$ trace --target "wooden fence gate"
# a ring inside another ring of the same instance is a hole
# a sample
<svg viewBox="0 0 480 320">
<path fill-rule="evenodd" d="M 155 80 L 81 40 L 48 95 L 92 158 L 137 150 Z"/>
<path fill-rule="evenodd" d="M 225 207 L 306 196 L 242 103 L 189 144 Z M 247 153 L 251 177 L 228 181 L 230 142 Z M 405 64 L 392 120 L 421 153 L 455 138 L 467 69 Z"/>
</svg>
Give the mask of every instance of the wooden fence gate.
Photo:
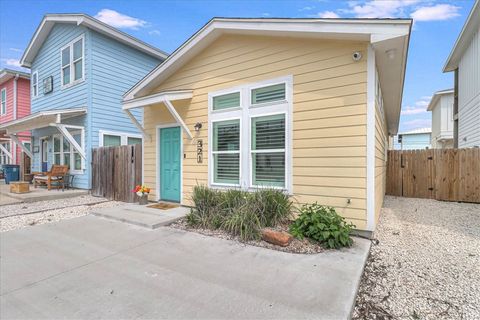
<svg viewBox="0 0 480 320">
<path fill-rule="evenodd" d="M 92 155 L 92 195 L 99 196 L 112 200 L 127 202 L 134 202 L 138 200 L 138 196 L 131 191 L 136 185 L 141 184 L 142 178 L 142 146 L 140 144 L 123 146 L 94 148 Z"/>
<path fill-rule="evenodd" d="M 387 169 L 387 181 L 386 194 L 389 195 L 420 198 L 428 198 L 440 200 L 450 201 L 473 202 L 480 203 L 480 148 L 472 148 L 469 149 L 405 150 L 392 150 L 388 151 Z"/>
</svg>

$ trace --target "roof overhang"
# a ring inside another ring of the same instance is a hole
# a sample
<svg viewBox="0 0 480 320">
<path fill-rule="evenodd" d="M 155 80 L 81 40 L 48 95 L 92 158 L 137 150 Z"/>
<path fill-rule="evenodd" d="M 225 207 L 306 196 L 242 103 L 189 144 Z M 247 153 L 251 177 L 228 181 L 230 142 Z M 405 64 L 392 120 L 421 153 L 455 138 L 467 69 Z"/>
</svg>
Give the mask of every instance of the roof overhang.
<svg viewBox="0 0 480 320">
<path fill-rule="evenodd" d="M 32 62 L 52 29 L 56 23 L 69 23 L 84 26 L 107 36 L 136 49 L 156 58 L 163 60 L 168 56 L 168 54 L 142 41 L 112 27 L 90 16 L 83 14 L 46 14 L 35 32 L 22 57 L 19 63 L 24 67 L 31 67 Z"/>
<path fill-rule="evenodd" d="M 14 120 L 0 125 L 0 132 L 5 132 L 8 134 L 13 134 L 19 132 L 47 127 L 52 123 L 61 123 L 63 120 L 83 115 L 87 113 L 87 108 L 76 108 L 74 109 L 63 109 L 43 111 L 32 114 L 29 115 L 20 119 Z"/>
<path fill-rule="evenodd" d="M 4 69 L 0 70 L 0 84 L 1 84 L 13 78 L 17 77 L 25 79 L 30 79 L 30 74 L 25 72 L 18 71 L 9 69 Z"/>
<path fill-rule="evenodd" d="M 166 79 L 173 74 L 188 61 L 208 46 L 220 36 L 226 34 L 259 35 L 268 36 L 363 41 L 370 43 L 375 51 L 376 63 L 384 95 L 387 120 L 392 134 L 396 133 L 399 122 L 407 56 L 412 20 L 408 19 L 270 19 L 214 18 L 184 43 L 161 64 L 133 87 L 124 96 L 124 101 L 130 101 L 149 94 Z M 396 53 L 392 60 L 392 54 L 387 53 L 392 51 Z"/>
<path fill-rule="evenodd" d="M 465 23 L 459 36 L 456 41 L 452 50 L 443 68 L 443 72 L 449 72 L 453 71 L 457 69 L 462 56 L 470 44 L 472 38 L 474 34 L 480 30 L 480 0 L 476 0 L 470 13 Z"/>
<path fill-rule="evenodd" d="M 454 89 L 446 89 L 448 90 L 443 90 L 435 92 L 431 99 L 431 100 L 427 108 L 427 111 L 432 111 L 434 107 L 438 102 L 441 97 L 441 96 L 451 94 L 453 95 L 454 93 Z"/>
</svg>

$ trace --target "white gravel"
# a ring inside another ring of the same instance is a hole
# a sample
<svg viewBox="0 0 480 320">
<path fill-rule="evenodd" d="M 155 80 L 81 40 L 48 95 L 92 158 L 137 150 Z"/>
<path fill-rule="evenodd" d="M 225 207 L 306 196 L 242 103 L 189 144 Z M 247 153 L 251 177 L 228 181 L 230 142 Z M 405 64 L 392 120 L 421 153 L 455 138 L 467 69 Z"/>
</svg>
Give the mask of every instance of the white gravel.
<svg viewBox="0 0 480 320">
<path fill-rule="evenodd" d="M 82 216 L 87 215 L 95 208 L 112 207 L 124 204 L 123 202 L 110 201 L 100 198 L 86 195 L 72 198 L 36 202 L 30 203 L 24 203 L 0 206 L 0 232 L 12 230 L 34 225 L 55 222 L 65 219 L 69 219 Z"/>
<path fill-rule="evenodd" d="M 480 204 L 442 202 L 433 200 L 392 197 L 386 197 L 380 222 L 374 235 L 378 242 L 374 241 L 357 298 L 353 319 L 480 319 Z"/>
</svg>

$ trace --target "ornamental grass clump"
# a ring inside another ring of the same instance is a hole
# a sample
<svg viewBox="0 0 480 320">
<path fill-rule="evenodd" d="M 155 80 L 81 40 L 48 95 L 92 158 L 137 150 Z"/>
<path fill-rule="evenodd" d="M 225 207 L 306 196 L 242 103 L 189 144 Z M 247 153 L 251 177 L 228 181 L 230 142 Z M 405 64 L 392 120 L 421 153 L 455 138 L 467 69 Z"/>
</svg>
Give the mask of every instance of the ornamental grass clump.
<svg viewBox="0 0 480 320">
<path fill-rule="evenodd" d="M 250 240 L 259 239 L 261 229 L 267 227 L 274 227 L 281 223 L 288 221 L 292 216 L 292 210 L 293 206 L 288 196 L 280 190 L 266 189 L 258 190 L 254 192 L 250 192 L 234 189 L 222 191 L 213 189 L 203 186 L 195 186 L 192 195 L 192 199 L 194 206 L 186 218 L 190 226 L 212 229 L 221 229 L 233 235 L 238 236 L 245 241 Z"/>
<path fill-rule="evenodd" d="M 334 208 L 320 205 L 315 203 L 303 205 L 300 210 L 300 214 L 290 227 L 290 233 L 295 237 L 300 239 L 307 238 L 317 241 L 328 248 L 337 249 L 343 247 L 349 247 L 353 244 L 353 240 L 350 235 L 355 226 L 351 223 L 347 223 L 344 218 L 337 214 Z"/>
</svg>

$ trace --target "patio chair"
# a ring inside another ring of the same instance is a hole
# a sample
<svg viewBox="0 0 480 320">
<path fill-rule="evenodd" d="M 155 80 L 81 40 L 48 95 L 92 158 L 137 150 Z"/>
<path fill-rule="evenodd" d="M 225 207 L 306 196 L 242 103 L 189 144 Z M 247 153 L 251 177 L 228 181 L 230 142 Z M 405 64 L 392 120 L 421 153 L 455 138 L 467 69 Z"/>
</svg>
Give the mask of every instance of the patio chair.
<svg viewBox="0 0 480 320">
<path fill-rule="evenodd" d="M 65 176 L 68 172 L 68 166 L 64 165 L 53 165 L 50 171 L 46 173 L 42 174 L 36 174 L 33 179 L 34 183 L 34 187 L 37 188 L 37 186 L 46 186 L 48 190 L 55 188 L 57 189 L 64 188 L 64 183 L 63 183 Z"/>
</svg>

